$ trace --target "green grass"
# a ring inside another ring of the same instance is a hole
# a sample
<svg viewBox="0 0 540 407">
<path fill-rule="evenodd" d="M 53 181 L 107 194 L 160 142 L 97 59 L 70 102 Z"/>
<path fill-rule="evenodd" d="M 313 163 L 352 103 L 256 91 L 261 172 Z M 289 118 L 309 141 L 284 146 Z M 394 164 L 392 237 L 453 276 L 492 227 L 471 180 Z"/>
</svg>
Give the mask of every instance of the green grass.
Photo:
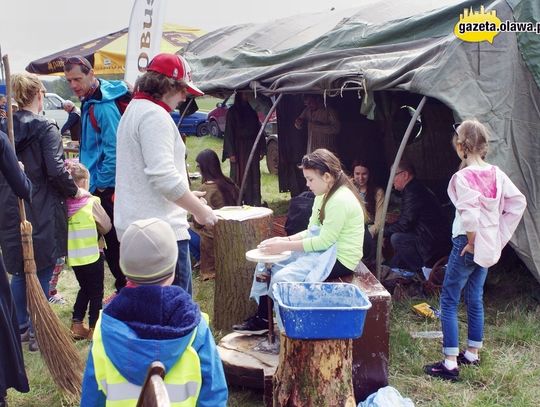
<svg viewBox="0 0 540 407">
<path fill-rule="evenodd" d="M 215 108 L 217 103 L 222 101 L 222 99 L 217 98 L 210 96 L 204 96 L 196 99 L 197 104 L 199 108 L 199 110 L 203 111 L 208 112 L 214 109 Z"/>
<path fill-rule="evenodd" d="M 439 322 L 419 317 L 411 311 L 411 306 L 427 299 L 418 299 L 393 303 L 391 322 L 389 381 L 404 396 L 411 398 L 417 406 L 442 407 L 537 407 L 540 395 L 540 305 L 534 298 L 540 290 L 540 286 L 527 271 L 510 269 L 504 272 L 490 272 L 486 286 L 485 304 L 486 308 L 485 347 L 482 351 L 482 365 L 478 368 L 469 367 L 461 369 L 461 382 L 450 383 L 427 377 L 422 370 L 424 364 L 436 361 L 442 357 L 440 340 L 414 339 L 409 334 L 415 331 L 440 330 Z M 24 355 L 31 388 L 31 393 L 21 394 L 9 389 L 8 400 L 12 406 L 25 407 L 36 406 L 75 406 L 62 398 L 52 382 L 39 354 L 25 351 Z M 288 194 L 278 194 L 277 177 L 269 174 L 263 160 L 261 164 L 263 197 L 278 214 L 286 212 Z M 71 303 L 66 306 L 52 306 L 66 325 L 70 322 L 71 309 L 78 287 L 72 271 L 65 270 L 60 278 L 59 290 Z M 213 318 L 213 281 L 201 281 L 198 274 L 194 272 L 194 297 L 203 311 Z M 229 406 L 254 407 L 263 406 L 262 391 L 230 387 Z M 212 148 L 221 156 L 222 140 L 208 136 L 200 138 L 188 137 L 188 161 L 191 165 L 191 171 L 195 171 L 194 159 L 199 151 L 205 148 Z M 461 339 L 466 338 L 466 314 L 462 308 L 459 314 Z M 106 270 L 106 295 L 113 291 L 113 281 L 110 273 Z M 80 350 L 82 357 L 86 358 L 88 344 L 80 342 L 76 344 Z M 214 330 L 214 335 L 217 341 L 228 332 Z M 438 298 L 426 300 L 432 305 L 438 305 Z M 191 189 L 196 189 L 201 182 L 194 180 Z M 222 167 L 227 175 L 229 170 L 227 162 Z"/>
</svg>

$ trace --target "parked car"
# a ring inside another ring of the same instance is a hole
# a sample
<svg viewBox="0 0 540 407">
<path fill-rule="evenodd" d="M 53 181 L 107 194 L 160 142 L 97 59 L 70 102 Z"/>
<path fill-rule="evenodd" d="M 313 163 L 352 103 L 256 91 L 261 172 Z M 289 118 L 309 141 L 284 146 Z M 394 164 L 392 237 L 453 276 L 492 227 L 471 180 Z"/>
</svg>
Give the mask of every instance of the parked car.
<svg viewBox="0 0 540 407">
<path fill-rule="evenodd" d="M 60 130 L 68 118 L 68 113 L 63 109 L 63 105 L 64 99 L 58 95 L 54 93 L 46 93 L 44 99 L 43 106 L 43 110 L 42 114 L 50 120 L 55 122 Z"/>
<path fill-rule="evenodd" d="M 266 160 L 268 171 L 272 174 L 277 174 L 278 172 L 279 157 L 278 150 L 278 141 L 277 120 L 275 111 L 271 116 L 265 128 L 266 136 L 266 141 L 267 151 Z M 217 107 L 208 113 L 208 128 L 209 134 L 215 137 L 222 137 L 225 131 L 226 119 L 228 109 L 234 104 L 234 94 L 215 105 Z M 265 117 L 264 113 L 258 112 L 258 116 L 261 123 L 264 121 Z"/>
<path fill-rule="evenodd" d="M 226 116 L 229 108 L 233 105 L 234 101 L 234 95 L 231 96 L 216 104 L 216 108 L 212 110 L 208 113 L 208 127 L 210 135 L 215 137 L 219 137 L 223 136 L 225 130 L 226 120 Z"/>
<path fill-rule="evenodd" d="M 198 111 L 183 118 L 181 125 L 179 126 L 179 130 L 181 133 L 197 135 L 195 136 L 199 137 L 204 136 L 209 134 L 207 119 L 208 114 L 204 112 Z M 175 123 L 178 123 L 180 119 L 180 114 L 178 110 L 174 110 L 174 111 L 170 113 Z"/>
</svg>

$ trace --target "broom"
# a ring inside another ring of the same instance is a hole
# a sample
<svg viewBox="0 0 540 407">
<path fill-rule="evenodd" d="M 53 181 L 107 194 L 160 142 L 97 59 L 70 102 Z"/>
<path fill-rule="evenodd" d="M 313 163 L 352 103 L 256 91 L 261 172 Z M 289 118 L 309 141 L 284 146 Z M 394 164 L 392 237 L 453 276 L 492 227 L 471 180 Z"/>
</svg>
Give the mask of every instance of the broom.
<svg viewBox="0 0 540 407">
<path fill-rule="evenodd" d="M 37 277 L 34 256 L 32 236 L 32 224 L 26 220 L 25 208 L 23 200 L 19 198 L 18 202 L 21 221 L 21 236 L 27 299 L 29 312 L 36 336 L 40 351 L 56 385 L 70 398 L 79 400 L 81 391 L 83 364 L 66 327 L 61 322 L 50 306 Z M 11 83 L 8 56 L 4 55 L 2 59 L 5 71 L 7 102 L 8 136 L 14 149 L 13 115 L 11 103 Z"/>
</svg>

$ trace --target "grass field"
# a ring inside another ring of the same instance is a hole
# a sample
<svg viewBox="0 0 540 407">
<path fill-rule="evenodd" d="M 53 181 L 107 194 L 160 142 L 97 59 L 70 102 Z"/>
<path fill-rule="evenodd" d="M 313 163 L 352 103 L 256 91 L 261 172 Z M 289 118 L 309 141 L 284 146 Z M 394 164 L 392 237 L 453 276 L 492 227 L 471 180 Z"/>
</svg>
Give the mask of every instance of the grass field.
<svg viewBox="0 0 540 407">
<path fill-rule="evenodd" d="M 216 107 L 216 104 L 223 100 L 210 96 L 204 96 L 196 99 L 197 104 L 199 108 L 199 110 L 206 112 L 208 112 Z"/>
<path fill-rule="evenodd" d="M 424 364 L 441 359 L 439 340 L 413 339 L 409 333 L 417 331 L 440 330 L 439 321 L 423 319 L 411 311 L 412 304 L 427 301 L 423 298 L 400 302 L 394 302 L 391 315 L 391 348 L 389 372 L 389 382 L 405 396 L 411 398 L 416 406 L 443 407 L 536 407 L 540 400 L 540 286 L 528 271 L 519 266 L 491 270 L 486 284 L 485 297 L 486 310 L 485 349 L 481 352 L 482 364 L 480 368 L 462 368 L 460 383 L 450 383 L 426 377 L 421 369 Z M 10 390 L 7 395 L 10 405 L 19 407 L 42 406 L 53 407 L 60 406 L 73 407 L 57 391 L 38 353 L 28 353 L 25 347 L 24 355 L 31 388 L 31 393 L 21 394 Z M 263 197 L 278 214 L 286 211 L 288 194 L 279 194 L 277 188 L 277 177 L 269 174 L 262 161 L 262 172 Z M 78 287 L 72 271 L 65 270 L 60 280 L 59 291 L 69 300 L 69 305 L 53 307 L 63 322 L 69 325 L 71 309 Z M 212 320 L 214 283 L 210 281 L 202 282 L 196 272 L 194 278 L 194 298 Z M 248 389 L 230 388 L 229 405 L 241 407 L 263 406 L 262 393 Z M 194 172 L 196 153 L 205 148 L 212 148 L 221 154 L 221 140 L 209 136 L 200 138 L 188 137 L 188 160 Z M 460 338 L 466 338 L 466 316 L 462 308 L 460 312 Z M 106 272 L 106 295 L 112 291 L 113 285 L 110 273 Z M 77 345 L 82 357 L 86 358 L 88 344 L 80 341 Z M 438 298 L 426 299 L 431 305 L 437 306 Z M 227 332 L 215 331 L 214 335 L 218 340 Z M 199 183 L 195 179 L 191 189 L 196 189 Z M 228 174 L 228 165 L 224 163 L 224 172 Z"/>
</svg>

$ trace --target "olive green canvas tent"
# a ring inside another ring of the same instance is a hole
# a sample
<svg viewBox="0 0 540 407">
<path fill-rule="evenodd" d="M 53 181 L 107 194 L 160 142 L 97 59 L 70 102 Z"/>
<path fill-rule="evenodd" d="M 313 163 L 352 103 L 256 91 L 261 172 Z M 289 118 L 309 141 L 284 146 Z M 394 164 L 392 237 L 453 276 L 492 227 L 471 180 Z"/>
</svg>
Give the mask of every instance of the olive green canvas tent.
<svg viewBox="0 0 540 407">
<path fill-rule="evenodd" d="M 511 242 L 512 247 L 540 281 L 540 217 L 538 192 L 540 188 L 540 34 L 503 32 L 495 36 L 493 42 L 466 42 L 456 37 L 454 28 L 464 10 L 479 11 L 482 5 L 489 12 L 494 11 L 501 21 L 539 22 L 540 8 L 537 0 L 432 1 L 414 0 L 403 2 L 384 0 L 366 0 L 356 9 L 293 16 L 261 24 L 248 24 L 218 29 L 192 42 L 184 53 L 194 72 L 194 79 L 205 92 L 219 96 L 248 88 L 255 96 L 284 94 L 277 108 L 280 151 L 280 187 L 284 190 L 295 190 L 294 166 L 306 149 L 297 143 L 303 137 L 291 124 L 302 108 L 301 93 L 318 93 L 324 95 L 327 102 L 337 108 L 341 116 L 340 151 L 343 160 L 348 163 L 358 155 L 378 160 L 382 167 L 391 164 L 402 134 L 397 129 L 405 105 L 415 107 L 422 96 L 429 97 L 421 117 L 419 137 L 406 147 L 406 155 L 415 162 L 420 178 L 443 191 L 458 163 L 450 143 L 453 122 L 474 117 L 487 124 L 492 133 L 488 160 L 502 168 L 525 194 L 528 201 L 526 213 Z"/>
</svg>

